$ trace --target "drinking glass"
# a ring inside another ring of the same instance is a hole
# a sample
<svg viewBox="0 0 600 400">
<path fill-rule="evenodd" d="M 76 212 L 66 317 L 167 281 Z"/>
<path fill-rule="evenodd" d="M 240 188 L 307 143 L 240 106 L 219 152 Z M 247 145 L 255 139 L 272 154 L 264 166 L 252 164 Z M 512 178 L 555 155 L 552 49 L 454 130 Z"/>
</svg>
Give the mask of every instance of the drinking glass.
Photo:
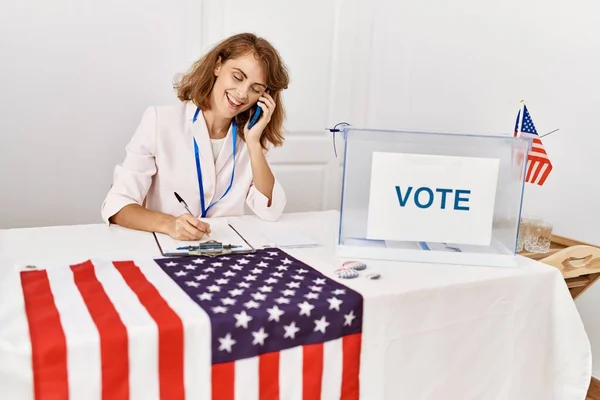
<svg viewBox="0 0 600 400">
<path fill-rule="evenodd" d="M 524 246 L 527 251 L 534 253 L 547 253 L 550 249 L 553 227 L 551 223 L 540 221 L 535 221 L 529 225 L 526 240 Z"/>
</svg>

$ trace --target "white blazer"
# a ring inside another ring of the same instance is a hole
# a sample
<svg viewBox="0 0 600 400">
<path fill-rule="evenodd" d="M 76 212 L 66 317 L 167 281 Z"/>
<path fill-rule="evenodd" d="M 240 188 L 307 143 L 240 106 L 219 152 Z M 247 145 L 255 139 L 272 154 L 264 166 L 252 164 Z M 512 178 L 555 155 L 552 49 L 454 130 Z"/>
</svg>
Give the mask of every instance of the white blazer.
<svg viewBox="0 0 600 400">
<path fill-rule="evenodd" d="M 199 149 L 199 156 L 206 208 L 217 201 L 207 212 L 206 218 L 244 215 L 244 203 L 259 217 L 265 220 L 274 221 L 280 217 L 286 204 L 285 193 L 277 178 L 273 189 L 271 206 L 268 206 L 268 199 L 254 187 L 249 153 L 243 140 L 238 137 L 233 184 L 225 197 L 220 198 L 230 185 L 233 165 L 233 140 L 231 126 L 215 162 L 208 130 L 202 112 L 198 113 L 196 122 L 192 122 L 197 107 L 191 101 L 169 106 L 151 107 L 146 110 L 136 131 L 126 147 L 125 161 L 115 167 L 113 185 L 103 202 L 101 211 L 103 220 L 108 224 L 111 217 L 128 204 L 142 204 L 145 198 L 148 209 L 177 216 L 187 212 L 175 197 L 174 192 L 179 194 L 196 217 L 201 218 L 201 206 L 194 143 L 194 137 Z"/>
</svg>

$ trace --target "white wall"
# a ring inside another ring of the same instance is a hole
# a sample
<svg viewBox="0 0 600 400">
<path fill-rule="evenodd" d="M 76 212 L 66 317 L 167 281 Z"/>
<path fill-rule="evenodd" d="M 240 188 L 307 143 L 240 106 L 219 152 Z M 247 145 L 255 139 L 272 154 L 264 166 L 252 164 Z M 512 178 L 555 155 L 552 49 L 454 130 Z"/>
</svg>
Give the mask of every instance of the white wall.
<svg viewBox="0 0 600 400">
<path fill-rule="evenodd" d="M 300 2 L 191 0 L 149 1 L 3 0 L 0 16 L 0 188 L 0 227 L 100 222 L 99 207 L 111 181 L 113 165 L 122 159 L 126 143 L 146 106 L 175 101 L 171 86 L 173 75 L 182 71 L 209 46 L 229 34 L 247 29 L 268 37 L 279 48 L 292 73 L 292 83 L 286 96 L 288 115 L 288 144 L 274 155 L 276 173 L 282 178 L 292 199 L 290 211 L 337 207 L 340 162 L 333 157 L 330 137 L 322 130 L 344 119 L 358 126 L 511 133 L 520 99 L 526 100 L 540 133 L 561 129 L 543 141 L 555 167 L 545 187 L 526 186 L 525 213 L 537 213 L 554 222 L 558 234 L 600 244 L 600 192 L 598 180 L 600 135 L 600 3 L 583 0 L 506 0 L 499 2 L 473 0 L 375 1 L 341 0 Z M 600 283 L 581 296 L 577 303 L 591 339 L 594 353 L 594 375 L 600 378 L 600 313 L 596 307 L 600 296 Z M 301 175 L 310 181 L 307 188 L 292 183 Z"/>
</svg>

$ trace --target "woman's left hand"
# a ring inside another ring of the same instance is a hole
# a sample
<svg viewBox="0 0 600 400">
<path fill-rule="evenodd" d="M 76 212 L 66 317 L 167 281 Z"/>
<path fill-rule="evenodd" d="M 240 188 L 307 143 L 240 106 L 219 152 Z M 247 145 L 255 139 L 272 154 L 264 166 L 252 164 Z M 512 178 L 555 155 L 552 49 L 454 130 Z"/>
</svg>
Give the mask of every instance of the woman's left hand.
<svg viewBox="0 0 600 400">
<path fill-rule="evenodd" d="M 261 107 L 261 115 L 255 124 L 251 129 L 247 129 L 254 113 L 252 113 L 244 129 L 244 136 L 247 143 L 259 144 L 263 132 L 269 122 L 276 107 L 276 104 L 271 95 L 265 92 L 258 100 L 257 106 Z"/>
</svg>

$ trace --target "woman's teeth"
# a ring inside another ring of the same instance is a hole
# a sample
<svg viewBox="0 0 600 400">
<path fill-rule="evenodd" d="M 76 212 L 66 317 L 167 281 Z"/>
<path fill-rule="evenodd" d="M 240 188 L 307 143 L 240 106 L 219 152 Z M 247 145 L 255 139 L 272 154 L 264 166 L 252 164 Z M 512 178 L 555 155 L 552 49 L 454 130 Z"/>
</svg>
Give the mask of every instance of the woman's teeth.
<svg viewBox="0 0 600 400">
<path fill-rule="evenodd" d="M 238 106 L 242 105 L 242 103 L 235 100 L 232 96 L 227 93 L 227 97 L 228 99 L 233 105 Z"/>
</svg>

